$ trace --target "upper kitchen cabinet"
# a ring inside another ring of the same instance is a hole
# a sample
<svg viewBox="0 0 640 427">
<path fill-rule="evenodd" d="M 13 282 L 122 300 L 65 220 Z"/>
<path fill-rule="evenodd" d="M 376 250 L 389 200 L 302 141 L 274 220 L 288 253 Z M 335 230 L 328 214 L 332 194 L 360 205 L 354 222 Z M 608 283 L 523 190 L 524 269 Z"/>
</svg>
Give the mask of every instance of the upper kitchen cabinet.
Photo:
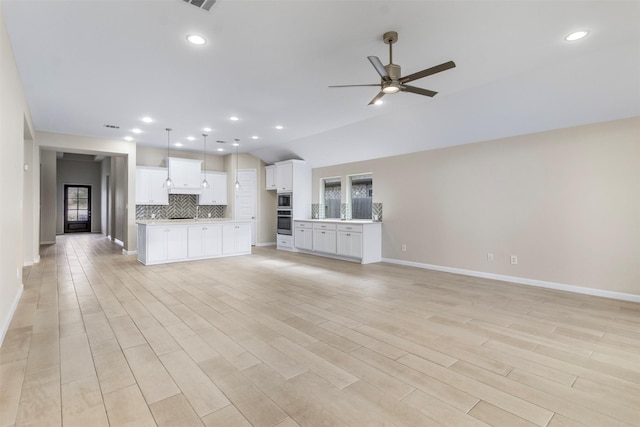
<svg viewBox="0 0 640 427">
<path fill-rule="evenodd" d="M 167 168 L 145 167 L 136 167 L 136 205 L 169 205 L 167 188 L 165 187 L 165 183 L 167 176 Z"/>
<path fill-rule="evenodd" d="M 205 174 L 207 182 L 209 184 L 207 188 L 202 188 L 198 200 L 198 205 L 227 205 L 227 172 L 206 172 Z"/>
<path fill-rule="evenodd" d="M 173 194 L 200 194 L 201 190 L 201 181 L 202 177 L 201 164 L 201 160 L 188 159 L 172 157 L 167 157 L 167 163 L 171 179 L 174 185 L 170 192 Z"/>
<path fill-rule="evenodd" d="M 295 192 L 301 191 L 306 192 L 311 192 L 311 169 L 307 163 L 301 160 L 286 160 L 288 161 L 276 162 L 276 185 L 278 193 Z"/>
<path fill-rule="evenodd" d="M 276 165 L 268 165 L 270 166 L 265 166 L 265 180 L 266 184 L 265 189 L 268 190 L 277 190 L 276 177 Z"/>
</svg>

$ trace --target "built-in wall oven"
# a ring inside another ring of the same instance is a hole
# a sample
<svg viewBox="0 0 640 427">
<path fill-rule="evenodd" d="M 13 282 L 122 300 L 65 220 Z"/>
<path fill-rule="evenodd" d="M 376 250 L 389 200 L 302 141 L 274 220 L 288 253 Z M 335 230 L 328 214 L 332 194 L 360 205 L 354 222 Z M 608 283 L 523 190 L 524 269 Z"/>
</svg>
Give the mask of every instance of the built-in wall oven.
<svg viewBox="0 0 640 427">
<path fill-rule="evenodd" d="M 293 223 L 292 213 L 291 209 L 277 209 L 277 233 L 285 235 L 292 235 L 292 231 Z"/>
<path fill-rule="evenodd" d="M 292 209 L 292 193 L 278 193 L 277 196 L 277 208 L 280 209 Z"/>
</svg>

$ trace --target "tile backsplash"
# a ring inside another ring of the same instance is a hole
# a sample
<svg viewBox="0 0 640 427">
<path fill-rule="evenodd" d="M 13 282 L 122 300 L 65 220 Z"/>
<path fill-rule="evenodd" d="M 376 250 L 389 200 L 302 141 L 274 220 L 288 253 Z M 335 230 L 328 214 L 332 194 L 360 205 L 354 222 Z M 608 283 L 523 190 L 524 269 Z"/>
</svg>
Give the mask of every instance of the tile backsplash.
<svg viewBox="0 0 640 427">
<path fill-rule="evenodd" d="M 141 220 L 145 220 L 152 219 L 152 215 L 155 215 L 155 219 L 186 218 L 195 218 L 197 209 L 197 195 L 179 194 L 169 194 L 169 205 L 136 205 L 136 219 Z M 221 205 L 203 205 L 198 207 L 198 216 L 205 219 L 210 213 L 212 218 L 223 218 L 225 214 L 225 206 Z"/>
</svg>

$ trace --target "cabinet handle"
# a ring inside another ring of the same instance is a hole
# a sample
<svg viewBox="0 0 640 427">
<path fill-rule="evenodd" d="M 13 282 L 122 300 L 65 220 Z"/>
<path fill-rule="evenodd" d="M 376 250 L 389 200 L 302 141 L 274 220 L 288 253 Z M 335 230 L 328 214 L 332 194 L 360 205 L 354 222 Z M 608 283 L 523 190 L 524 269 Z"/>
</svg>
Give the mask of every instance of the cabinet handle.
<svg viewBox="0 0 640 427">
<path fill-rule="evenodd" d="M 348 233 L 345 235 L 350 237 L 352 235 Z"/>
<path fill-rule="evenodd" d="M 321 234 L 325 234 L 324 230 L 322 233 L 321 231 Z"/>
</svg>

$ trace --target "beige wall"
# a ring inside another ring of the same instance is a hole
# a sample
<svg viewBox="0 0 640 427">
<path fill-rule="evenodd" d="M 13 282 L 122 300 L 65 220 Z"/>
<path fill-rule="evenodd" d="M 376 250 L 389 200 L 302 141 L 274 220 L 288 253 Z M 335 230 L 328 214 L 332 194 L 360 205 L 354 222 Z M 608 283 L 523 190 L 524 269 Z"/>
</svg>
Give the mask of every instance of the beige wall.
<svg viewBox="0 0 640 427">
<path fill-rule="evenodd" d="M 167 156 L 167 152 L 166 148 L 147 147 L 143 146 L 136 146 L 137 155 L 136 157 L 138 166 L 166 167 L 165 160 Z M 224 171 L 224 163 L 223 156 L 207 154 L 206 163 L 206 170 L 211 171 Z M 199 152 L 181 151 L 172 149 L 170 153 L 171 157 L 175 157 L 200 160 L 203 160 L 203 153 Z"/>
<path fill-rule="evenodd" d="M 387 258 L 630 294 L 640 295 L 640 117 L 380 159 L 313 169 L 313 200 L 317 203 L 320 177 L 344 176 L 362 172 L 373 172 L 373 202 L 383 202 L 383 257 Z M 518 255 L 518 265 L 509 264 L 510 255 Z M 487 252 L 495 253 L 495 261 L 487 262 Z M 407 252 L 401 252 L 401 244 L 407 244 Z"/>
<path fill-rule="evenodd" d="M 25 237 L 24 216 L 25 194 L 30 194 L 29 188 L 24 189 L 25 140 L 31 140 L 34 134 L 30 114 L 2 15 L 0 7 L 0 181 L 0 259 L 0 345 L 4 337 L 19 297 L 22 292 L 22 268 L 25 260 L 24 241 L 32 237 L 28 232 Z M 36 209 L 32 202 L 27 204 L 27 209 Z M 33 180 L 29 179 L 26 185 L 33 188 Z M 31 154 L 35 147 L 30 147 L 26 151 Z"/>
</svg>

